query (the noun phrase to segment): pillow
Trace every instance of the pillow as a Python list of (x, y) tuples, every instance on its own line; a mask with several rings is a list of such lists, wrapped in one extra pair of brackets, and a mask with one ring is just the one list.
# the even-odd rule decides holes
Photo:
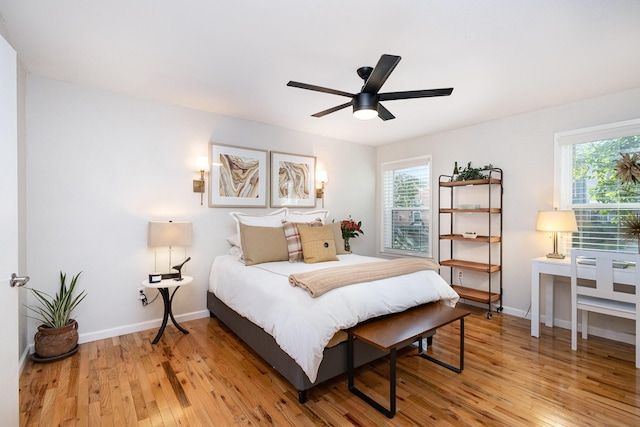
[(286, 220), (290, 222), (299, 223), (314, 221), (315, 219), (320, 218), (323, 224), (324, 224), (329, 212), (328, 210), (315, 210), (317, 211), (303, 212), (298, 211), (296, 212), (291, 212), (287, 214)]
[(329, 225), (325, 225), (318, 227), (310, 227), (299, 223), (298, 228), (302, 245), (303, 255), (305, 263), (314, 263), (328, 261), (337, 261), (336, 249), (332, 230)]
[(273, 227), (251, 226), (240, 223), (240, 236), (244, 261), (247, 266), (266, 262), (281, 261), (287, 261), (289, 257), (284, 231), (282, 226), (278, 227)]
[[(303, 254), (302, 245), (298, 229), (298, 224), (284, 220), (282, 222), (286, 241), (288, 246), (289, 260), (291, 262), (303, 261)], [(322, 220), (318, 217), (316, 220), (303, 224), (313, 227), (322, 225)]]
[(242, 248), (238, 246), (233, 246), (228, 250), (228, 254), (231, 255), (235, 256), (242, 259), (243, 254), (242, 252)]
[(237, 233), (240, 234), (240, 223), (253, 226), (272, 227), (281, 227), (282, 225), (281, 221), (284, 220), (288, 213), (288, 208), (282, 208), (280, 209), (264, 215), (257, 215), (247, 214), (243, 212), (230, 212), (230, 215), (233, 217), (237, 224)]
[(241, 244), (240, 235), (237, 233), (227, 237), (226, 239), (231, 246), (234, 247), (241, 247)]
[(332, 230), (336, 248), (336, 254), (349, 254), (352, 252), (344, 250), (344, 240), (342, 236), (341, 223), (339, 222), (334, 222), (329, 224)]

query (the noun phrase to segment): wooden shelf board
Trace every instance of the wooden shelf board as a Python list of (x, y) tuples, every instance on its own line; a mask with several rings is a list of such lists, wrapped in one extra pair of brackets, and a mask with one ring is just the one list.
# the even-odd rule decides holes
[(492, 237), (479, 235), (474, 239), (470, 238), (466, 238), (461, 234), (444, 234), (439, 236), (441, 240), (455, 240), (475, 242), (485, 243), (492, 242), (490, 243), (500, 242), (501, 238), (498, 236), (490, 236)]
[(446, 187), (465, 186), (470, 185), (497, 184), (501, 184), (501, 179), (493, 178), (492, 177), (491, 182), (487, 177), (486, 179), (460, 181), (444, 182), (440, 182), (440, 186)]
[(501, 213), (501, 208), (487, 208), (469, 209), (447, 208), (441, 208), (439, 213)]
[(500, 299), (500, 295), (496, 293), (489, 293), (489, 292), (457, 285), (451, 285), (454, 290), (459, 294), (461, 298), (467, 299), (482, 303), (496, 302)]
[(462, 269), (466, 270), (490, 273), (496, 272), (500, 271), (500, 265), (482, 263), (453, 259), (440, 261), (440, 265), (443, 266)]

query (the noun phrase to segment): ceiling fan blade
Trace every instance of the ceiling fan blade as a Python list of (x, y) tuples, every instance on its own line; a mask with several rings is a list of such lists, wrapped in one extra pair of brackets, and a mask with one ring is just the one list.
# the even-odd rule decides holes
[(418, 90), (414, 91), (392, 92), (379, 94), (379, 100), (383, 101), (392, 100), (406, 99), (417, 98), (432, 97), (441, 96), (449, 96), (453, 92), (453, 88), (444, 88), (442, 89)]
[(310, 90), (315, 91), (332, 94), (349, 97), (353, 97), (355, 95), (346, 92), (328, 88), (318, 86), (309, 84), (292, 81), (287, 82), (287, 86)]
[(401, 59), (401, 57), (392, 55), (383, 54), (363, 87), (361, 92), (376, 94), (380, 89)]
[(395, 117), (392, 113), (380, 104), (378, 104), (378, 117), (384, 121), (392, 119), (396, 118)]
[(344, 104), (319, 112), (312, 115), (314, 117), (322, 117), (326, 115), (340, 110), (350, 106), (352, 105), (352, 101)]

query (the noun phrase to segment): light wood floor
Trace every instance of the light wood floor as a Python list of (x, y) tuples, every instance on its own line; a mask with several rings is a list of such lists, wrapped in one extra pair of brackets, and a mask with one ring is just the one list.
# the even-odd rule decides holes
[[(530, 321), (496, 313), (491, 320), (487, 320), (484, 311), (471, 308), (474, 313), (465, 320), (466, 337), (465, 370), (457, 374), (416, 356), (412, 350), (398, 353), (398, 413), (389, 420), (347, 390), (346, 376), (341, 376), (309, 391), (307, 404), (299, 404), (295, 390), (214, 318), (183, 322), (191, 334), (183, 335), (170, 325), (158, 345), (150, 344), (157, 331), (153, 330), (82, 344), (76, 354), (64, 360), (47, 364), (28, 363), (20, 379), (20, 422), (22, 426), (136, 426), (173, 426), (287, 425), (296, 426), (329, 425), (337, 426), (406, 425), (577, 426), (640, 426), (640, 374), (634, 367), (634, 346), (594, 337), (580, 341), (577, 353), (570, 350), (570, 331), (542, 326), (541, 339), (530, 338)], [(388, 397), (388, 359), (383, 359), (357, 370), (356, 385), (384, 403)], [(433, 354), (455, 363), (455, 355), (444, 350), (457, 348), (457, 322), (440, 330), (434, 340)]]

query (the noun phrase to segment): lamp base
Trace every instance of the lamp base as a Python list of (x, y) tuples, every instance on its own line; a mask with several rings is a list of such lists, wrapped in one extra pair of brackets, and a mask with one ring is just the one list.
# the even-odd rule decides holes
[(565, 257), (565, 255), (558, 253), (549, 253), (545, 256), (548, 258), (557, 259), (564, 259)]

